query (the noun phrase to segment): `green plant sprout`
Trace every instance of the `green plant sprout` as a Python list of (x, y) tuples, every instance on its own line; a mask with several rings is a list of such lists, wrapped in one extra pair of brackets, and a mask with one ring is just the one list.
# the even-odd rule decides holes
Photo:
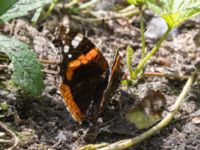
[[(157, 52), (160, 47), (162, 43), (167, 37), (172, 30), (186, 20), (196, 15), (200, 14), (200, 1), (198, 0), (147, 0), (128, 0), (129, 3), (135, 5), (140, 11), (139, 10), (140, 16), (140, 28), (141, 32), (142, 50), (142, 57), (134, 71), (131, 70), (133, 69), (129, 69), (130, 79), (131, 80), (136, 80), (141, 73), (148, 60)], [(146, 55), (145, 51), (146, 47), (145, 47), (144, 26), (143, 21), (144, 23), (143, 17), (143, 13), (142, 6), (145, 5), (150, 9), (156, 14), (160, 16), (164, 19), (168, 26), (167, 30), (162, 36), (152, 49)], [(131, 63), (127, 63), (128, 68), (131, 68)], [(127, 48), (128, 53), (130, 52), (130, 48), (131, 47)], [(124, 82), (124, 81), (121, 83), (130, 83), (130, 81), (128, 82)], [(126, 57), (130, 58), (129, 53)]]

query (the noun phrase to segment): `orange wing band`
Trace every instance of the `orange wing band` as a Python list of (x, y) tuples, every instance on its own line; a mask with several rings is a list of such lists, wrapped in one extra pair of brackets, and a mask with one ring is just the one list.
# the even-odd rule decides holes
[(69, 86), (68, 86), (63, 83), (61, 83), (60, 88), (61, 94), (64, 98), (64, 100), (66, 104), (68, 110), (71, 114), (71, 115), (75, 121), (80, 122), (83, 120), (84, 116), (81, 112), (79, 108), (73, 99), (73, 97), (70, 89)]
[(81, 65), (83, 64), (84, 65), (88, 63), (97, 56), (99, 52), (97, 48), (93, 48), (95, 49), (90, 50), (87, 54), (79, 56), (76, 60), (73, 61), (68, 64), (66, 73), (66, 77), (68, 81), (72, 80), (74, 71)]

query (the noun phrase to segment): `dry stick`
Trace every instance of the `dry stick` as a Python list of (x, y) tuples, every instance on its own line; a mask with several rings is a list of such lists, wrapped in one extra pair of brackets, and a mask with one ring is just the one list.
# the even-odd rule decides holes
[(3, 70), (8, 68), (10, 66), (6, 65), (0, 65), (0, 70)]
[[(77, 8), (81, 10), (89, 8), (93, 6), (94, 4), (95, 6), (95, 2), (96, 3), (100, 0), (92, 0), (90, 1), (82, 4)], [(64, 8), (66, 9), (72, 7), (77, 4), (80, 3), (80, 0), (72, 0), (71, 2), (64, 4)], [(58, 3), (57, 6), (59, 8), (63, 8), (63, 4)]]
[(174, 79), (187, 80), (190, 76), (175, 74), (177, 73), (170, 73), (172, 74), (161, 72), (144, 72), (144, 76), (147, 77), (154, 76), (163, 77), (171, 79)]
[(187, 94), (189, 93), (190, 89), (198, 74), (198, 70), (194, 71), (187, 81), (183, 89), (172, 108), (171, 112), (166, 115), (159, 123), (148, 130), (142, 134), (138, 136), (133, 138), (120, 141), (117, 142), (109, 145), (103, 148), (97, 149), (100, 150), (111, 150), (124, 149), (134, 145), (140, 142), (149, 137), (164, 127), (167, 126), (177, 112), (180, 105), (183, 101)]
[[(39, 61), (42, 63), (47, 64), (58, 65), (59, 63), (59, 62), (47, 60), (46, 59), (42, 59), (38, 58), (38, 62)], [(0, 65), (0, 68), (4, 68), (3, 67), (7, 68), (7, 65)], [(9, 60), (9, 57), (6, 57), (3, 59), (8, 60)]]
[(9, 144), (13, 143), (11, 142), (13, 141), (9, 140), (0, 139), (0, 143)]
[(90, 1), (80, 5), (79, 8), (80, 9), (86, 9), (95, 5), (99, 0), (90, 0)]
[(71, 15), (72, 18), (79, 21), (90, 23), (105, 21), (111, 20), (113, 19), (117, 19), (130, 16), (137, 14), (138, 14), (138, 10), (133, 10), (135, 11), (131, 11), (124, 13), (118, 13), (120, 14), (113, 13), (113, 15), (111, 16), (102, 17), (98, 18), (85, 18), (74, 15)]
[[(42, 59), (38, 59), (40, 62), (44, 64), (57, 65), (59, 64), (59, 62), (46, 60)], [(49, 74), (59, 74), (55, 71), (51, 71), (43, 69), (42, 72)], [(8, 69), (9, 67), (9, 65), (0, 65), (0, 70)]]
[(60, 62), (53, 61), (42, 59), (38, 59), (41, 63), (45, 64), (58, 65), (59, 63)]
[[(46, 59), (42, 59), (38, 58), (38, 62), (39, 61), (42, 63), (47, 64), (58, 65), (59, 63), (59, 62), (47, 60)], [(9, 60), (9, 57), (7, 56), (8, 55), (0, 54), (0, 59), (7, 60)], [(0, 68), (4, 67), (6, 65), (0, 65)], [(6, 66), (5, 68), (7, 68)]]
[(0, 127), (2, 128), (12, 136), (14, 140), (14, 144), (9, 148), (6, 150), (12, 150), (17, 147), (17, 146), (19, 143), (19, 139), (14, 132), (9, 129), (4, 123), (0, 121)]
[(43, 69), (42, 68), (42, 72), (46, 74), (57, 75), (59, 73), (56, 71), (54, 71)]
[[(117, 150), (124, 149), (130, 147), (139, 143), (145, 139), (151, 136), (164, 127), (168, 125), (173, 118), (174, 116), (177, 112), (180, 105), (183, 101), (186, 96), (189, 92), (192, 85), (198, 75), (198, 70), (194, 71), (187, 81), (182, 91), (177, 99), (175, 103), (172, 107), (171, 112), (169, 113), (157, 124), (142, 134), (136, 137), (129, 139), (122, 140), (111, 144), (107, 144), (107, 146), (102, 147), (104, 148), (100, 148), (97, 150)], [(88, 145), (84, 146), (87, 147), (87, 146)], [(95, 146), (94, 144), (93, 148)], [(90, 147), (92, 147), (91, 145)]]
[(127, 6), (127, 7), (122, 9), (122, 10), (119, 11), (119, 13), (124, 13), (134, 10), (136, 7), (134, 5), (131, 5)]

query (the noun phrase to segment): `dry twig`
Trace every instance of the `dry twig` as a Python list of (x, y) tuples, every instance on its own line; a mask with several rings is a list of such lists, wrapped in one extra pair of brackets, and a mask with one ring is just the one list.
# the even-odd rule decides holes
[[(9, 148), (6, 150), (11, 150), (15, 149), (18, 145), (20, 140), (19, 139), (14, 132), (7, 127), (4, 123), (0, 121), (0, 127), (4, 130), (10, 135), (11, 135), (13, 139), (11, 140), (10, 141), (11, 144), (14, 144)], [(1, 141), (5, 143), (7, 141), (5, 140), (3, 141)], [(8, 144), (8, 141), (7, 142)]]

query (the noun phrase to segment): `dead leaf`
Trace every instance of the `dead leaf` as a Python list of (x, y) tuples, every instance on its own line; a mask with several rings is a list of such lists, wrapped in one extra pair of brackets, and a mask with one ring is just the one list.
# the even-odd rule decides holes
[(192, 118), (192, 122), (195, 124), (200, 124), (200, 116), (196, 116)]
[(133, 107), (126, 112), (125, 115), (127, 120), (135, 124), (136, 127), (140, 129), (147, 128), (151, 126), (161, 119), (161, 115), (164, 109), (165, 104), (166, 106), (166, 101), (165, 96), (159, 91), (161, 90), (154, 90), (150, 89), (148, 90), (147, 90), (145, 95), (144, 98)]
[(172, 63), (173, 62), (169, 59), (171, 58), (165, 57), (154, 57), (154, 59), (152, 59), (152, 63), (159, 64), (157, 65), (163, 66), (170, 67)]

